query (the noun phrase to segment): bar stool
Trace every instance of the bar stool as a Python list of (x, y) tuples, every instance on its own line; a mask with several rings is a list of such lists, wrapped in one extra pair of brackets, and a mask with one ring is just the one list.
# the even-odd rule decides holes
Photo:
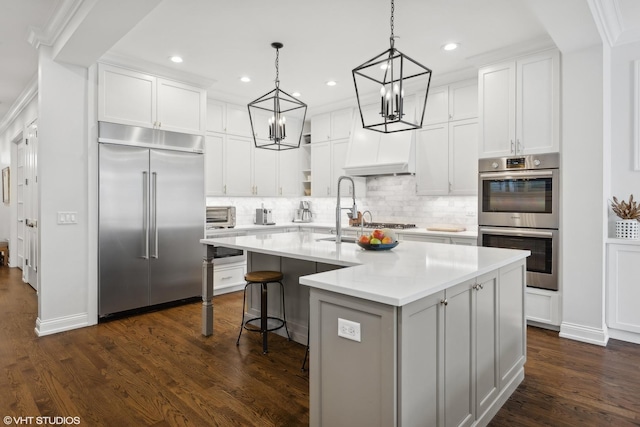
[[(262, 334), (263, 348), (263, 354), (268, 353), (267, 333), (284, 327), (287, 335), (288, 340), (291, 340), (286, 323), (284, 295), (284, 287), (282, 283), (283, 275), (280, 271), (255, 271), (245, 274), (244, 278), (247, 283), (244, 289), (243, 298), (243, 313), (242, 322), (239, 335), (236, 344), (238, 346), (243, 329), (253, 332), (259, 332)], [(247, 288), (251, 285), (261, 285), (261, 310), (260, 317), (251, 318), (245, 321), (244, 306), (245, 308)], [(280, 287), (282, 299), (282, 318), (268, 316), (267, 308), (268, 296), (268, 283), (278, 283)], [(275, 326), (269, 327), (268, 320), (276, 321)], [(260, 320), (260, 326), (250, 323)]]

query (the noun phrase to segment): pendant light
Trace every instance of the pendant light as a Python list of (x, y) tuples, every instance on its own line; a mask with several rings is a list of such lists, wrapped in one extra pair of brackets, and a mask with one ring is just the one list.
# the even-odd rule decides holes
[(283, 47), (283, 43), (275, 42), (270, 45), (276, 49), (276, 55), (275, 66), (276, 70), (275, 89), (262, 96), (248, 104), (248, 108), (255, 147), (264, 149), (283, 150), (299, 148), (302, 134), (302, 129), (306, 114), (307, 105), (285, 92), (279, 88), (279, 50)]
[(384, 52), (352, 70), (359, 110), (363, 128), (384, 133), (390, 133), (421, 128), (423, 123), (425, 109), (432, 71), (399, 51), (394, 46), (395, 39), (394, 32), (394, 0), (391, 0), (391, 12), (390, 25), (391, 29), (390, 48)]

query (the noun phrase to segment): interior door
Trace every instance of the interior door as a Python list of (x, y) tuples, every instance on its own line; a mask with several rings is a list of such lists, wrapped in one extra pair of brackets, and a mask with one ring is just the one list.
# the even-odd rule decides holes
[(150, 288), (150, 304), (157, 304), (201, 295), (202, 265), (203, 246), (199, 241), (204, 237), (205, 212), (204, 191), (204, 155), (191, 153), (151, 149), (150, 154), (150, 264), (149, 272)]
[(26, 146), (24, 137), (17, 147), (17, 157), (16, 162), (17, 166), (16, 175), (16, 197), (17, 219), (17, 237), (15, 254), (17, 259), (16, 264), (22, 271), (24, 266), (25, 236), (25, 180)]
[(24, 206), (25, 212), (24, 223), (25, 227), (24, 240), (25, 242), (23, 264), (23, 280), (31, 285), (34, 289), (39, 290), (37, 273), (38, 269), (38, 194), (37, 171), (37, 151), (38, 141), (37, 122), (32, 122), (27, 129), (27, 138), (25, 139), (24, 168)]
[(149, 248), (148, 232), (149, 226), (149, 149), (143, 148), (105, 144), (100, 144), (99, 151), (99, 316), (146, 306), (149, 302), (148, 268)]

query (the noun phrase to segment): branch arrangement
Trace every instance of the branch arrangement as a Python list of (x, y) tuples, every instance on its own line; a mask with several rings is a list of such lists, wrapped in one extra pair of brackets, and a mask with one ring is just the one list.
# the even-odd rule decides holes
[(613, 211), (616, 215), (622, 219), (631, 219), (640, 220), (640, 207), (637, 202), (633, 200), (633, 195), (631, 194), (628, 202), (622, 200), (620, 203), (617, 198), (613, 196), (613, 202), (611, 203), (611, 207)]

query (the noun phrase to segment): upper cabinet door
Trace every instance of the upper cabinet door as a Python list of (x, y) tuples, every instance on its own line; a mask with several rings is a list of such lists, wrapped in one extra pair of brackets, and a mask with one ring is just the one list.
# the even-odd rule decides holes
[(223, 102), (212, 100), (207, 100), (207, 111), (206, 130), (210, 132), (224, 132), (226, 120), (226, 110), (225, 105)]
[(348, 138), (351, 132), (352, 122), (353, 109), (349, 108), (331, 112), (331, 140), (339, 139)]
[(449, 122), (449, 174), (450, 186), (449, 191), (451, 195), (476, 195), (478, 182), (478, 159), (477, 154), (478, 126), (477, 119), (467, 119), (469, 120)]
[(149, 127), (154, 127), (156, 120), (156, 77), (126, 69), (99, 63), (98, 72), (99, 95), (98, 100), (98, 120), (136, 126)]
[(205, 136), (205, 194), (208, 196), (220, 196), (224, 195), (224, 175), (225, 169), (224, 143), (225, 135), (214, 134)]
[(448, 195), (449, 191), (449, 126), (447, 122), (424, 127), (416, 133), (416, 193), (419, 195)]
[(478, 84), (477, 79), (473, 79), (455, 83), (449, 86), (449, 103), (448, 107), (449, 117), (450, 120), (463, 120), (478, 117)]
[[(427, 98), (427, 103), (426, 105), (423, 124), (428, 125), (446, 122), (449, 120), (449, 95), (448, 86), (441, 86), (441, 87), (430, 88)], [(424, 96), (422, 96), (422, 100), (424, 100)]]
[(169, 80), (161, 79), (157, 79), (157, 119), (158, 123), (157, 127), (164, 130), (169, 130), (179, 132), (200, 134), (205, 132), (206, 126), (206, 91), (202, 89)]
[(479, 107), (480, 157), (495, 157), (515, 154), (515, 146), (516, 70), (514, 61), (484, 68), (479, 71)]
[(252, 137), (250, 120), (247, 106), (243, 106), (231, 104), (226, 104), (226, 126), (225, 130), (227, 134)]
[(560, 94), (559, 85), (559, 52), (552, 52), (533, 56), (517, 61), (516, 126), (516, 146), (517, 154), (533, 154), (553, 152), (559, 151), (560, 128), (559, 123)]
[(311, 143), (322, 142), (327, 141), (331, 139), (331, 116), (328, 112), (324, 114), (316, 115), (311, 120)]

